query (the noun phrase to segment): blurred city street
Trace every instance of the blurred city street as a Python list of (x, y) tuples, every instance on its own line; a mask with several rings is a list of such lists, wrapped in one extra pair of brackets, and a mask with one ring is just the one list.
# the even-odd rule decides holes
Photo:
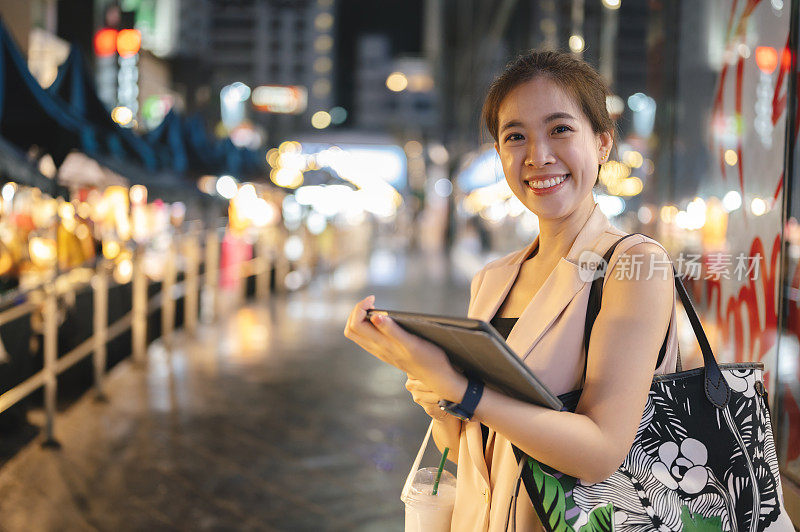
[[(793, 523), (800, 523), (800, 142), (800, 0), (640, 0), (0, 0), (0, 531), (279, 530), (400, 531), (405, 521), (400, 493), (429, 420), (404, 387), (405, 376), (343, 337), (346, 319), (356, 302), (375, 293), (377, 308), (466, 316), (471, 277), (490, 261), (543, 240), (497, 317), (510, 318), (567, 261), (568, 241), (549, 249), (552, 235), (578, 234), (579, 213), (592, 209), (619, 231), (646, 235), (663, 246), (684, 282), (717, 362), (762, 365), (775, 449), (769, 465)], [(701, 351), (681, 305), (674, 321), (684, 369), (700, 366)], [(437, 466), (442, 455), (431, 444), (422, 466)], [(739, 500), (742, 485), (722, 480), (729, 496)]]
[(395, 284), (383, 286), (374, 284), (346, 293), (335, 292), (324, 279), (301, 292), (232, 310), (218, 325), (200, 328), (195, 339), (176, 335), (174, 351), (168, 352), (159, 341), (150, 346), (147, 368), (138, 368), (128, 362), (117, 365), (107, 381), (109, 403), (96, 402), (91, 393), (65, 411), (55, 427), (61, 450), (43, 449), (36, 440), (0, 469), (0, 531), (56, 530), (403, 530), (403, 507), (398, 495), (429, 420), (404, 388), (404, 375), (373, 358), (342, 335), (347, 316), (354, 302), (374, 292), (378, 304), (395, 309), (425, 309), (432, 312), (464, 313), (469, 292), (465, 282), (449, 281), (442, 259), (403, 257), (383, 272)]

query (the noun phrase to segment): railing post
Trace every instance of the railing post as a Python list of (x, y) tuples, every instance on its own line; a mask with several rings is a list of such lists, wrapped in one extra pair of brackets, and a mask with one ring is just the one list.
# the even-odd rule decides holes
[(93, 354), (94, 382), (97, 400), (105, 400), (104, 381), (107, 354), (106, 350), (108, 319), (108, 264), (102, 259), (99, 263), (92, 281), (93, 293), (93, 333), (94, 347)]
[(218, 314), (218, 296), (217, 291), (219, 270), (219, 239), (216, 227), (209, 229), (206, 238), (205, 261), (205, 279), (202, 297), (202, 322), (207, 323), (212, 322)]
[(44, 302), (42, 310), (43, 320), (44, 389), (45, 417), (45, 439), (43, 443), (45, 447), (57, 448), (61, 446), (54, 437), (54, 427), (56, 412), (57, 388), (57, 338), (58, 334), (57, 297), (54, 283), (47, 285), (45, 291)]
[(166, 255), (163, 272), (161, 308), (162, 342), (167, 349), (172, 349), (172, 340), (175, 318), (175, 306), (174, 289), (176, 273), (175, 241), (177, 237), (173, 237), (169, 244)]
[(133, 264), (132, 287), (132, 349), (134, 362), (138, 365), (144, 365), (146, 361), (147, 343), (147, 331), (148, 299), (147, 288), (148, 282), (143, 265), (143, 249), (139, 248), (135, 251)]
[(196, 331), (198, 312), (198, 294), (199, 290), (198, 267), (199, 256), (195, 230), (192, 230), (185, 238), (183, 247), (185, 260), (185, 277), (184, 284), (185, 288), (184, 309), (184, 328), (189, 334), (194, 335)]
[[(252, 266), (253, 262), (244, 260), (242, 260), (236, 265), (238, 268), (238, 278), (235, 286), (236, 292), (236, 306), (238, 307), (246, 303), (247, 297), (247, 286), (249, 277), (252, 273)], [(242, 257), (237, 250), (237, 260), (242, 259)], [(239, 244), (237, 242), (237, 249), (239, 249)]]
[(256, 252), (259, 259), (259, 267), (256, 279), (256, 296), (258, 300), (263, 300), (267, 299), (269, 295), (271, 266), (271, 256), (268, 242), (264, 231), (261, 231), (256, 243)]
[(275, 288), (277, 293), (284, 293), (287, 291), (285, 281), (286, 277), (290, 270), (290, 264), (285, 252), (285, 245), (287, 238), (286, 232), (279, 231), (276, 239), (277, 243), (276, 247), (275, 266)]

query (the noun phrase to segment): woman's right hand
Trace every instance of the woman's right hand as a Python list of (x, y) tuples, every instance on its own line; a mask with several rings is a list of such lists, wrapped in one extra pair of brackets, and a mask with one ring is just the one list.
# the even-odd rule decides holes
[(405, 387), (411, 394), (414, 401), (421, 406), (432, 419), (442, 422), (447, 420), (448, 414), (438, 406), (439, 399), (434, 392), (426, 388), (421, 381), (409, 376), (406, 382)]

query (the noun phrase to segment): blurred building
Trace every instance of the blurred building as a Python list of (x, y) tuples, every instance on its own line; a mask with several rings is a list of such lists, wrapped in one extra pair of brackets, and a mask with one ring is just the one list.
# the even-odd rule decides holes
[(253, 89), (263, 85), (301, 86), (307, 94), (307, 106), (298, 114), (270, 114), (252, 108), (248, 111), (255, 121), (272, 128), (297, 130), (310, 129), (310, 118), (316, 111), (328, 111), (332, 106), (332, 91), (334, 71), (334, 0), (303, 1), (213, 0), (205, 3), (203, 12), (208, 18), (198, 26), (207, 29), (207, 50), (204, 55), (211, 73), (211, 91), (216, 94), (226, 85), (239, 80)]
[(425, 58), (406, 56), (392, 59), (391, 52), (391, 44), (388, 36), (384, 34), (368, 34), (360, 37), (357, 50), (355, 96), (356, 126), (365, 129), (387, 129), (399, 132), (409, 132), (413, 135), (428, 131), (437, 124), (436, 92), (430, 64)]

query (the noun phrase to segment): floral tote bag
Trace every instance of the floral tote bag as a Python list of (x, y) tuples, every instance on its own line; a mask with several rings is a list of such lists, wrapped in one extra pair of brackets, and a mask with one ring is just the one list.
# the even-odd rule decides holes
[[(523, 484), (545, 530), (562, 532), (637, 531), (794, 531), (783, 505), (783, 496), (761, 363), (718, 364), (685, 287), (673, 267), (675, 283), (702, 352), (704, 367), (681, 372), (679, 360), (677, 373), (655, 376), (632, 448), (616, 472), (602, 482), (591, 484), (561, 473), (513, 448), (520, 467), (520, 475), (508, 514), (515, 515), (516, 499)], [(587, 354), (589, 334), (600, 307), (603, 277), (593, 280), (587, 314), (585, 344)], [(566, 410), (574, 411), (580, 396), (580, 389), (560, 396)], [(619, 239), (606, 253), (603, 265), (607, 265)]]

